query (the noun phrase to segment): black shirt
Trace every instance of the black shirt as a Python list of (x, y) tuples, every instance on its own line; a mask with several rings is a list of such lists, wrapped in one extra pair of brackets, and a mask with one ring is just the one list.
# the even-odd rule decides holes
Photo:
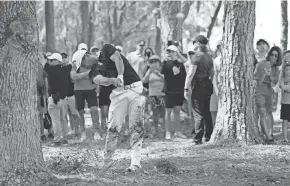
[(211, 75), (211, 73), (213, 66), (213, 61), (212, 57), (208, 53), (198, 52), (199, 53), (195, 53), (192, 58), (192, 62), (197, 65), (197, 67), (196, 72), (193, 79), (197, 81), (208, 80)]
[[(164, 61), (161, 70), (161, 74), (164, 74), (164, 87), (163, 92), (168, 93), (184, 93), (184, 88), (186, 76), (186, 71), (184, 65), (177, 61), (178, 60), (173, 61), (169, 60), (168, 61)], [(179, 73), (175, 75), (173, 71), (173, 69), (177, 69), (175, 68), (179, 69)]]
[[(102, 64), (103, 70), (101, 73), (104, 77), (117, 77), (118, 75), (118, 73), (116, 67), (115, 62), (110, 59), (110, 57), (114, 54), (117, 49), (113, 46), (109, 44), (105, 44), (102, 49), (99, 58), (99, 62)], [(124, 80), (124, 85), (129, 85), (135, 82), (141, 81), (138, 75), (125, 57), (121, 54), (120, 54), (123, 61), (124, 67), (124, 72), (123, 76)]]
[(70, 65), (63, 65), (65, 66), (60, 65), (52, 66), (47, 63), (46, 63), (44, 67), (45, 71), (47, 75), (49, 87), (49, 95), (54, 94), (59, 94), (60, 98), (64, 98), (64, 97), (68, 96), (68, 97), (73, 95), (73, 84), (70, 76), (70, 72), (72, 68), (72, 66)]

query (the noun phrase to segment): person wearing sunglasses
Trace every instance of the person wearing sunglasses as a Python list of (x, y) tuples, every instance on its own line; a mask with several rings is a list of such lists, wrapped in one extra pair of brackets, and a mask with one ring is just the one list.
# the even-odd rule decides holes
[[(184, 98), (184, 87), (186, 72), (184, 65), (178, 60), (179, 56), (178, 48), (174, 45), (170, 45), (166, 50), (166, 61), (164, 61), (162, 67), (161, 72), (164, 76), (164, 88), (163, 90), (165, 94), (165, 105), (166, 109), (165, 120), (165, 128), (166, 132), (165, 139), (171, 139), (171, 131), (175, 132), (174, 133), (174, 137), (179, 138), (188, 138), (183, 134), (181, 133), (180, 128), (180, 113)], [(174, 127), (171, 120), (171, 115), (172, 111), (174, 115), (174, 122), (175, 120)]]
[(280, 72), (279, 71), (279, 67), (282, 63), (281, 56), (281, 51), (279, 47), (275, 46), (270, 49), (267, 56), (266, 60), (259, 62), (256, 67), (254, 74), (255, 100), (256, 105), (260, 122), (260, 128), (262, 132), (266, 138), (266, 143), (274, 143), (273, 134), (273, 117), (272, 113), (275, 100), (273, 96), (278, 90), (278, 81)]

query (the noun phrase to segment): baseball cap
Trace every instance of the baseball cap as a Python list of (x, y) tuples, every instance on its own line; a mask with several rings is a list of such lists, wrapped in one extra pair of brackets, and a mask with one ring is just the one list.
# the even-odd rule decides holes
[(259, 44), (264, 43), (268, 45), (269, 47), (269, 43), (264, 39), (259, 39), (256, 43), (256, 45), (261, 45)]
[(95, 52), (99, 51), (99, 48), (97, 46), (93, 46), (90, 48), (90, 52), (92, 52), (97, 51)]
[(82, 60), (84, 56), (87, 52), (84, 50), (79, 50), (75, 52), (73, 56), (73, 61), (71, 62), (75, 63), (77, 69), (79, 69), (81, 65)]
[(61, 54), (57, 53), (53, 53), (52, 55), (47, 57), (48, 59), (53, 60), (54, 60), (54, 59), (59, 61), (62, 62), (62, 58)]
[(122, 47), (118, 45), (119, 46), (114, 47), (118, 50), (121, 51), (123, 51), (123, 48)]
[(222, 40), (220, 40), (217, 42), (217, 46), (221, 46), (222, 44)]
[(151, 60), (157, 60), (161, 61), (160, 57), (157, 55), (153, 55), (148, 59)]
[(141, 46), (145, 46), (145, 42), (146, 41), (142, 40), (138, 42), (138, 45)]
[(172, 45), (168, 46), (166, 50), (169, 50), (177, 52), (178, 50), (178, 49), (175, 45)]
[(78, 46), (78, 50), (83, 50), (84, 48), (87, 52), (88, 49), (88, 46), (84, 43), (80, 43)]
[(205, 36), (201, 35), (198, 35), (193, 42), (194, 45), (196, 42), (206, 45), (207, 43), (208, 45), (208, 40)]

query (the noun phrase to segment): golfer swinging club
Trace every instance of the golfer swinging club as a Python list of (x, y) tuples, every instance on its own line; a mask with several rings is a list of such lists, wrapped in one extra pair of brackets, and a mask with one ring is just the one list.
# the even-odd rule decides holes
[(112, 158), (115, 151), (118, 140), (119, 132), (120, 132), (126, 116), (128, 113), (129, 117), (130, 145), (132, 150), (131, 159), (131, 164), (127, 171), (135, 171), (141, 167), (140, 160), (141, 162), (141, 149), (143, 140), (144, 132), (143, 114), (145, 105), (145, 100), (142, 94), (143, 90), (143, 86), (138, 75), (128, 61), (116, 48), (109, 44), (105, 44), (98, 56), (98, 65), (93, 68), (92, 69), (89, 75), (95, 84), (106, 86), (113, 85), (116, 87), (112, 92), (110, 96), (111, 103), (109, 108), (108, 127), (108, 131), (106, 139), (104, 158), (104, 169), (110, 168), (115, 162)]

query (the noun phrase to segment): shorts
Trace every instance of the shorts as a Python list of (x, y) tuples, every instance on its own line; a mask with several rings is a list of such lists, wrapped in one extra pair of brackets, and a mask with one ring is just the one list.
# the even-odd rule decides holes
[(290, 104), (281, 104), (281, 108), (280, 119), (282, 120), (286, 120), (290, 122), (290, 113), (289, 115), (290, 111)]
[(259, 95), (261, 94), (255, 96), (255, 103), (258, 109), (259, 108), (265, 108), (267, 112), (272, 112), (273, 106), (272, 95)]
[(164, 96), (149, 96), (149, 102), (151, 105), (153, 113), (153, 115), (155, 114), (159, 114), (162, 119), (165, 115), (165, 100)]
[(165, 107), (168, 108), (174, 108), (176, 106), (182, 106), (183, 104), (184, 98), (184, 94), (182, 93), (166, 93), (165, 98)]
[(112, 90), (115, 88), (112, 86), (100, 86), (99, 100), (99, 104), (100, 108), (102, 106), (109, 106), (111, 102), (110, 97), (111, 92), (112, 94)]
[(75, 96), (76, 108), (78, 111), (83, 110), (84, 110), (85, 106), (85, 100), (88, 104), (88, 108), (95, 107), (93, 106), (98, 106), (97, 94), (95, 90), (96, 89), (91, 89), (93, 90), (75, 90), (74, 92)]
[(218, 98), (216, 94), (214, 92), (211, 96), (210, 103), (210, 111), (217, 112), (218, 110)]

